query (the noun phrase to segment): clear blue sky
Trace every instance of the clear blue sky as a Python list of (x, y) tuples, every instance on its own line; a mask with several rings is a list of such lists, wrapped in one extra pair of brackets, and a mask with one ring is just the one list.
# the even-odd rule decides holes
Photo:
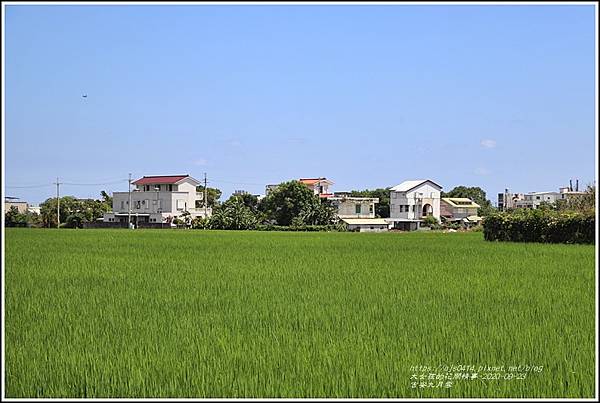
[[(392, 186), (409, 179), (431, 178), (448, 190), (458, 185), (481, 186), (492, 201), (506, 187), (519, 192), (554, 190), (576, 177), (584, 184), (595, 180), (595, 19), (593, 6), (441, 6), (437, 5), (255, 6), (132, 6), (6, 6), (5, 49), (6, 84), (5, 184), (11, 186), (51, 184), (57, 176), (69, 183), (102, 183), (154, 174), (190, 174), (199, 179), (207, 172), (211, 186), (222, 188), (225, 198), (237, 188), (264, 194), (264, 185), (302, 177), (324, 176), (334, 181), (336, 191)], [(106, 186), (62, 186), (62, 193), (82, 197), (98, 197), (101, 189), (116, 191), (128, 189), (126, 181)], [(19, 197), (36, 204), (55, 194), (54, 186), (6, 190), (6, 195)]]

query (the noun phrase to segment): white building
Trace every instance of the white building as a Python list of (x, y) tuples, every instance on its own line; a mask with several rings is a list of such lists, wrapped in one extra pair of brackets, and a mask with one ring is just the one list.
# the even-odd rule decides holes
[(389, 227), (389, 223), (385, 219), (377, 218), (362, 219), (350, 218), (345, 218), (340, 221), (344, 222), (348, 231), (369, 232), (382, 232), (387, 231)]
[[(113, 192), (113, 211), (104, 214), (103, 222), (127, 222), (130, 213), (133, 223), (163, 223), (168, 222), (186, 212), (190, 213), (191, 218), (209, 216), (212, 212), (211, 208), (205, 207), (203, 203), (203, 193), (196, 190), (200, 182), (188, 175), (173, 175), (169, 176), (146, 176), (131, 183), (136, 187), (130, 192)], [(131, 209), (128, 203), (131, 196)]]
[(520, 208), (537, 209), (542, 203), (553, 204), (560, 200), (567, 200), (572, 197), (586, 193), (578, 190), (578, 182), (574, 191), (572, 185), (560, 188), (558, 192), (554, 191), (531, 192), (524, 194), (513, 194), (508, 192), (507, 188), (504, 193), (498, 193), (498, 209), (503, 211), (512, 208)]
[(440, 218), (440, 206), (441, 186), (429, 179), (413, 180), (405, 181), (395, 186), (390, 189), (390, 218), (386, 219), (391, 223), (395, 229), (409, 230), (414, 230), (418, 229), (423, 218), (430, 216), (434, 216), (439, 222)]

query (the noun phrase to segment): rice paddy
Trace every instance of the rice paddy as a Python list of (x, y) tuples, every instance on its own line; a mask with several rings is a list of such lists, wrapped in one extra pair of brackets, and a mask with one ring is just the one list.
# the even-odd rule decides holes
[(7, 397), (505, 397), (593, 397), (595, 393), (594, 301), (595, 246), (500, 243), (485, 242), (481, 233), (394, 233), (372, 234), (342, 233), (237, 232), (189, 230), (67, 230), (5, 229), (5, 388)]

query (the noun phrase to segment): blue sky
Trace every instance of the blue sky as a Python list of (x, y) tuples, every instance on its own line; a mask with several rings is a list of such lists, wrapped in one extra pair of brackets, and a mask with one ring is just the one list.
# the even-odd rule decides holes
[(458, 185), (481, 186), (492, 201), (506, 187), (519, 192), (554, 190), (576, 177), (583, 184), (595, 181), (595, 62), (594, 7), (590, 5), (514, 6), (365, 5), (195, 6), (26, 6), (6, 6), (5, 33), (5, 185), (49, 187), (6, 188), (5, 193), (36, 204), (55, 194), (54, 178), (71, 183), (113, 183), (95, 186), (63, 185), (60, 193), (83, 197), (98, 197), (100, 190), (127, 190), (127, 173), (137, 177), (156, 174), (190, 174), (200, 180), (207, 171), (210, 184), (223, 190), (225, 198), (237, 188), (264, 194), (264, 185), (301, 177), (324, 176), (334, 181), (336, 191), (392, 186), (409, 179), (431, 178), (448, 190)]

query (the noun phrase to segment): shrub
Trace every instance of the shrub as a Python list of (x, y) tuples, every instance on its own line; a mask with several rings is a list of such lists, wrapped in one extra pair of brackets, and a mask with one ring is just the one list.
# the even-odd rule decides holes
[(490, 241), (534, 242), (559, 243), (582, 243), (593, 244), (595, 240), (595, 218), (592, 214), (570, 213), (563, 213), (547, 210), (516, 210), (510, 213), (498, 213), (485, 217), (483, 224), (484, 239)]

